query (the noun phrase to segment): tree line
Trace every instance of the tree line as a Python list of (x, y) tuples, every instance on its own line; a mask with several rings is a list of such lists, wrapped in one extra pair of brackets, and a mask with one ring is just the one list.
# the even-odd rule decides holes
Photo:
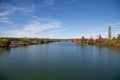
[(11, 47), (24, 46), (36, 44), (40, 44), (53, 42), (58, 41), (58, 40), (46, 38), (45, 39), (35, 38), (0, 38), (0, 47)]
[(89, 45), (93, 45), (100, 46), (111, 47), (115, 48), (113, 47), (118, 48), (120, 48), (120, 35), (119, 33), (117, 37), (113, 37), (112, 39), (102, 38), (101, 36), (97, 39), (89, 38), (91, 39), (84, 38), (84, 36), (80, 39), (76, 39), (74, 42), (78, 43), (76, 44)]

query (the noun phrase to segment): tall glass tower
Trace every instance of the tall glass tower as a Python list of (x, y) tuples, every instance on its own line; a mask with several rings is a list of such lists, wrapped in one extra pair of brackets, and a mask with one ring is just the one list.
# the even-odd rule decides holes
[(108, 38), (111, 39), (112, 37), (111, 27), (109, 27), (108, 30)]

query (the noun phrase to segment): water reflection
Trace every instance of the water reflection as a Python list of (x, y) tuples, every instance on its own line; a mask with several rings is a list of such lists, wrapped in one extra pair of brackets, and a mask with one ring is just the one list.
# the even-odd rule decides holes
[(6, 76), (1, 67), (3, 66), (2, 63), (4, 61), (3, 57), (4, 58), (10, 54), (10, 48), (0, 48), (0, 80), (6, 80)]
[(80, 45), (69, 42), (59, 42), (47, 44), (38, 45), (34, 45), (26, 47), (22, 47), (12, 48), (8, 50), (0, 50), (0, 76), (1, 74), (0, 78), (2, 78), (1, 76), (5, 77), (8, 80), (16, 80), (20, 79), (25, 80), (31, 80), (35, 79), (42, 80), (89, 80), (87, 79), (94, 80), (115, 80), (119, 79), (120, 69), (120, 51), (113, 50), (105, 48), (102, 48), (94, 46), (88, 46)]
[(0, 55), (5, 53), (9, 53), (9, 52), (11, 48), (0, 48)]

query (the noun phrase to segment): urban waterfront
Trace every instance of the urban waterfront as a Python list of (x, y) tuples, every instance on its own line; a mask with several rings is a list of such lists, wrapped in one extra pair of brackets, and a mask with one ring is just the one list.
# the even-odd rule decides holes
[(120, 80), (120, 50), (111, 49), (107, 48), (103, 48), (95, 46), (86, 45), (82, 45), (76, 44), (72, 42), (52, 42), (54, 43), (41, 44), (28, 46), (26, 47), (6, 48), (1, 48), (0, 51), (0, 80)]

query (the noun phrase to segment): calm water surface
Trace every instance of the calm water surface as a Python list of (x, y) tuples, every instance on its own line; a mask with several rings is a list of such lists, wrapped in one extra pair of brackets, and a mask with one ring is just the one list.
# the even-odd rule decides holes
[(108, 49), (106, 48), (101, 48), (93, 46), (83, 46), (75, 44), (71, 42), (57, 42), (53, 43), (37, 45), (34, 45), (26, 47), (21, 47), (6, 49), (0, 49), (0, 80), (120, 80), (120, 51)]

